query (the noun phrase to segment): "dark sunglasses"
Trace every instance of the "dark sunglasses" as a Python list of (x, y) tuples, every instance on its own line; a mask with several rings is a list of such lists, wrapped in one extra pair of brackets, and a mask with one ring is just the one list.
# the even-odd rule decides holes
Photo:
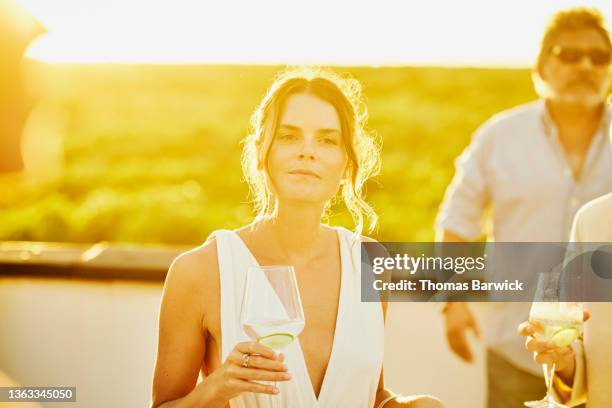
[(573, 64), (580, 62), (583, 57), (587, 56), (593, 65), (600, 66), (607, 65), (611, 59), (611, 52), (596, 48), (590, 49), (584, 49), (568, 47), (564, 47), (557, 45), (551, 48), (551, 53), (564, 63)]

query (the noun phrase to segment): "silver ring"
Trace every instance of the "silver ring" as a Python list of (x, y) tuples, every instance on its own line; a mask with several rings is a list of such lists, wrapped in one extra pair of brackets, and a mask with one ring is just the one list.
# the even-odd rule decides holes
[(246, 353), (244, 353), (242, 357), (242, 366), (248, 369), (249, 365), (250, 354)]

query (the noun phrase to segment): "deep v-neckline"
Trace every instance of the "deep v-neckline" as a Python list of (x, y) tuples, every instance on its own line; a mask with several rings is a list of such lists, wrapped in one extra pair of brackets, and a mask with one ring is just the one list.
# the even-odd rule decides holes
[[(318, 407), (324, 400), (323, 398), (326, 394), (326, 389), (330, 387), (328, 384), (335, 368), (335, 362), (340, 340), (338, 338), (342, 335), (341, 324), (342, 320), (341, 317), (344, 312), (346, 277), (346, 269), (348, 260), (345, 257), (345, 243), (342, 236), (342, 230), (338, 227), (332, 227), (335, 231), (337, 236), (340, 254), (340, 287), (338, 299), (337, 312), (331, 351), (328, 363), (322, 381), (318, 397), (316, 396), (313, 384), (311, 379), (299, 336), (296, 345), (300, 355), (301, 365), (304, 375), (308, 382), (310, 394)], [(244, 241), (235, 231), (229, 230), (239, 242), (255, 266), (261, 267), (258, 261)]]

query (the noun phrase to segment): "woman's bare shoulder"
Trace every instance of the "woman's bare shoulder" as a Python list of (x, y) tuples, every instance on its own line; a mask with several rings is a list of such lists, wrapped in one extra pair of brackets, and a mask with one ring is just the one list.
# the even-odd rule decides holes
[(234, 230), (232, 231), (235, 233), (244, 241), (249, 240), (249, 239), (256, 229), (253, 224), (248, 224)]
[(184, 252), (178, 255), (173, 261), (170, 267), (166, 281), (172, 279), (176, 281), (180, 281), (181, 285), (193, 285), (193, 289), (205, 289), (218, 280), (218, 274), (217, 243), (215, 238), (211, 237), (203, 244), (193, 249)]
[(576, 233), (582, 242), (604, 242), (610, 240), (612, 236), (612, 225), (608, 222), (609, 216), (612, 212), (612, 192), (608, 194), (591, 201), (583, 206), (577, 213), (574, 221)]
[(606, 218), (612, 211), (612, 192), (586, 203), (578, 212), (576, 216), (579, 220), (595, 224), (601, 223), (602, 219)]

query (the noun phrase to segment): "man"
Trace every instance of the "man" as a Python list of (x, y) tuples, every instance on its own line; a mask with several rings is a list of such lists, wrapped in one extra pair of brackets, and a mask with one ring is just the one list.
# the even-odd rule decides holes
[[(541, 100), (498, 114), (488, 121), (476, 132), (470, 145), (457, 161), (457, 172), (446, 193), (437, 219), (438, 239), (444, 241), (471, 241), (482, 237), (484, 216), (490, 206), (492, 237), (495, 241), (516, 242), (561, 242), (568, 241), (573, 218), (580, 205), (612, 190), (612, 150), (606, 140), (606, 131), (611, 118), (604, 102), (609, 82), (611, 45), (610, 36), (599, 11), (583, 8), (574, 8), (556, 13), (545, 31), (533, 75), (536, 88)], [(540, 367), (531, 360), (516, 332), (517, 325), (527, 319), (530, 304), (526, 303), (493, 304), (487, 327), (488, 408), (519, 407), (524, 401), (541, 399), (545, 391)], [(447, 338), (452, 350), (466, 362), (473, 358), (466, 339), (466, 330), (478, 331), (477, 324), (468, 306), (463, 303), (448, 303), (444, 310)]]

